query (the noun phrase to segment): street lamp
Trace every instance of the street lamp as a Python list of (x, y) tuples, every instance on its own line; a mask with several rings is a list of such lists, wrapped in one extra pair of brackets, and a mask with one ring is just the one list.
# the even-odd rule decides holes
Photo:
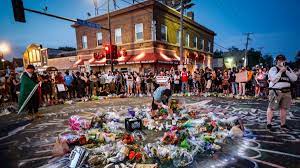
[(0, 51), (2, 54), (7, 53), (10, 51), (10, 48), (8, 44), (6, 43), (1, 43), (0, 46)]
[(4, 62), (5, 64), (4, 54), (9, 53), (10, 49), (10, 48), (8, 44), (3, 42), (3, 43), (0, 44), (0, 56), (2, 63), (3, 69), (5, 69)]

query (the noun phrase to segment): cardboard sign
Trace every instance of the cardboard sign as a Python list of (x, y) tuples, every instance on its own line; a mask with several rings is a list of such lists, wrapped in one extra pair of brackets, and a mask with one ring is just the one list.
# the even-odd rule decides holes
[(167, 85), (169, 81), (169, 77), (167, 76), (156, 76), (156, 83), (158, 84), (162, 84)]
[(59, 92), (67, 91), (65, 89), (65, 88), (64, 84), (57, 84), (58, 93)]
[(248, 78), (247, 71), (242, 71), (244, 72), (240, 72), (235, 74), (236, 78), (236, 82), (238, 83), (243, 82), (248, 82)]

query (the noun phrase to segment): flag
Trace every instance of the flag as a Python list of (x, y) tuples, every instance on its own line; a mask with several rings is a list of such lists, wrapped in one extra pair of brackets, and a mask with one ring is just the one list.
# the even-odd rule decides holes
[(21, 81), (20, 92), (18, 103), (19, 107), (19, 112), (17, 113), (20, 113), (24, 108), (36, 90), (38, 86), (39, 85), (32, 80), (26, 75), (23, 74), (21, 77)]

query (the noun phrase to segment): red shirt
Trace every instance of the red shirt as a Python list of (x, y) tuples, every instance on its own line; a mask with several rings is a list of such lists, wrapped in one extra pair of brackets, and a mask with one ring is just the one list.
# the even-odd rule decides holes
[(188, 82), (188, 73), (187, 72), (183, 72), (181, 73), (182, 81), (183, 82)]

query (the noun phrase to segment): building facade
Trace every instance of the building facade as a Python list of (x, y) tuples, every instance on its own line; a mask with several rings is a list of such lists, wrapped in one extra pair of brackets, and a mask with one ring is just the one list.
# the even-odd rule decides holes
[(38, 71), (43, 71), (47, 69), (49, 67), (54, 67), (60, 71), (63, 71), (68, 69), (71, 70), (76, 70), (79, 68), (77, 67), (73, 67), (76, 62), (78, 57), (76, 51), (72, 51), (68, 52), (57, 49), (49, 48), (43, 48), (41, 44), (38, 44), (35, 43), (28, 45), (24, 53), (23, 54), (23, 64), (25, 68), (29, 64), (31, 64), (35, 66)]
[[(115, 66), (115, 70), (126, 71), (136, 71), (140, 72), (157, 71), (164, 69), (168, 69), (172, 67), (177, 68), (180, 61), (179, 47), (180, 39), (180, 13), (173, 9), (154, 0), (149, 0), (110, 13), (111, 26), (112, 44), (116, 44), (120, 52), (120, 56), (117, 60), (119, 64)], [(197, 67), (212, 67), (212, 56), (215, 33), (207, 28), (197, 23), (193, 20), (185, 16), (184, 21), (183, 41), (184, 47), (184, 64), (190, 71)], [(75, 65), (84, 69), (88, 66), (93, 70), (110, 71), (110, 65), (106, 65), (106, 59), (103, 53), (103, 46), (109, 44), (109, 32), (104, 29), (99, 30), (78, 25), (73, 25), (76, 31), (77, 49), (77, 54), (78, 60)], [(88, 21), (100, 24), (107, 29), (108, 25), (107, 15), (102, 15), (89, 19)]]
[(47, 58), (41, 54), (43, 49), (41, 44), (38, 44), (34, 43), (29, 45), (28, 45), (26, 49), (23, 54), (23, 63), (24, 67), (27, 67), (28, 64), (31, 64), (37, 67), (42, 67), (47, 64)]

